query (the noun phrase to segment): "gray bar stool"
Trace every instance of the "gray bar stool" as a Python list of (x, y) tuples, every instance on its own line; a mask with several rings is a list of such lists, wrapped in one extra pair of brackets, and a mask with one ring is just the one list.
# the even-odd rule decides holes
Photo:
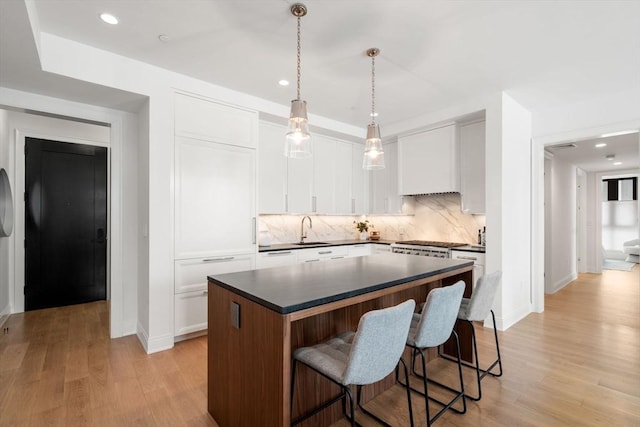
[[(425, 397), (426, 417), (428, 427), (449, 409), (461, 414), (466, 413), (466, 405), (460, 355), (460, 347), (457, 333), (453, 329), (456, 321), (466, 284), (461, 280), (452, 285), (431, 290), (428, 294), (421, 314), (414, 314), (406, 345), (412, 349), (412, 366), (415, 366), (416, 355), (420, 356), (422, 374), (417, 373), (413, 368), (414, 375), (423, 379), (424, 392), (404, 384), (409, 389)], [(428, 379), (424, 349), (438, 347), (447, 341), (452, 334), (455, 338), (456, 346), (460, 389), (456, 389), (447, 385)], [(453, 397), (447, 402), (443, 402), (428, 395), (428, 383), (433, 383), (453, 393)], [(433, 417), (430, 416), (429, 399), (443, 406)], [(460, 399), (462, 399), (462, 410), (457, 409), (452, 406)]]
[[(480, 400), (482, 396), (481, 384), (481, 380), (488, 375), (499, 377), (503, 374), (499, 344), (494, 313), (492, 307), (502, 275), (502, 271), (497, 271), (479, 278), (470, 298), (463, 298), (458, 315), (458, 319), (466, 322), (471, 325), (473, 349), (474, 349), (474, 364), (470, 364), (462, 361), (462, 365), (475, 369), (477, 381), (478, 395), (474, 397), (465, 392), (466, 397), (476, 401)], [(490, 313), (492, 317), (494, 336), (495, 340), (497, 357), (494, 361), (490, 363), (486, 369), (480, 368), (475, 330), (473, 323), (475, 321), (484, 321)], [(449, 360), (456, 361), (452, 357), (440, 354), (441, 356)], [(498, 372), (491, 371), (498, 365)]]
[[(294, 353), (293, 360), (291, 390), (291, 411), (293, 415), (295, 376), (298, 362), (303, 363), (327, 379), (341, 387), (341, 393), (308, 413), (291, 422), (295, 425), (319, 412), (339, 400), (343, 400), (343, 410), (346, 416), (345, 398), (349, 399), (351, 425), (356, 426), (354, 410), (354, 403), (350, 385), (357, 385), (357, 403), (360, 410), (385, 426), (390, 425), (365, 409), (361, 403), (361, 392), (362, 386), (380, 381), (396, 369), (402, 363), (406, 376), (408, 372), (406, 364), (401, 357), (404, 349), (416, 301), (408, 300), (393, 307), (367, 312), (360, 318), (357, 331), (344, 333), (324, 343), (309, 347), (298, 348)], [(409, 388), (407, 390), (407, 397), (411, 426), (413, 426), (413, 415)]]

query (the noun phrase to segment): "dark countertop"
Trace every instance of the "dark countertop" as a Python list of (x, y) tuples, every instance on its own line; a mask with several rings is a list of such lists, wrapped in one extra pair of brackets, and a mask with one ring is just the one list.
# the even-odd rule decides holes
[(316, 244), (309, 244), (301, 245), (293, 243), (273, 244), (269, 246), (259, 246), (258, 252), (265, 252), (282, 251), (298, 249), (312, 248), (332, 246), (357, 245), (374, 243), (372, 244), (383, 244), (388, 245), (395, 242), (390, 240), (366, 240), (364, 241), (355, 239), (353, 240), (333, 240), (323, 241)]
[(333, 302), (446, 272), (473, 265), (473, 261), (463, 260), (455, 260), (387, 253), (361, 257), (341, 259), (328, 262), (305, 263), (279, 267), (208, 276), (208, 278), (224, 288), (281, 314), (285, 314)]

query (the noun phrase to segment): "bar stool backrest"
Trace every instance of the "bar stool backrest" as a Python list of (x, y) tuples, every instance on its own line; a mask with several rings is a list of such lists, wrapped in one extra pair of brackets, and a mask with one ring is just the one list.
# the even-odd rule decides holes
[(411, 299), (393, 307), (367, 312), (361, 317), (359, 322), (342, 380), (343, 384), (361, 385), (374, 383), (384, 378), (394, 370), (399, 361), (404, 349), (415, 306), (415, 301)]
[(487, 275), (481, 276), (478, 280), (472, 294), (467, 307), (466, 313), (461, 313), (459, 317), (471, 321), (483, 321), (489, 314), (495, 298), (502, 274), (500, 270)]
[(428, 293), (416, 331), (414, 339), (415, 346), (422, 348), (427, 348), (439, 346), (448, 340), (452, 332), (460, 307), (465, 287), (465, 283), (461, 280), (452, 285), (433, 289)]

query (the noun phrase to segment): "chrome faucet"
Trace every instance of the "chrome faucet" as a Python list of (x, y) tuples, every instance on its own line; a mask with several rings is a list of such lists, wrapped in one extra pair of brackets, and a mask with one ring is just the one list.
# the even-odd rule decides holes
[(301, 221), (300, 242), (301, 244), (304, 243), (304, 239), (307, 238), (306, 234), (304, 231), (304, 223), (305, 219), (309, 218), (309, 229), (313, 228), (312, 227), (312, 221), (310, 217), (308, 216), (304, 216)]

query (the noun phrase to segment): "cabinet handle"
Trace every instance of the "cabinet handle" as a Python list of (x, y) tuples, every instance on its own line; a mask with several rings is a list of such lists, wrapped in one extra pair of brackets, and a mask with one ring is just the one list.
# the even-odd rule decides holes
[(232, 260), (236, 257), (233, 256), (228, 256), (230, 257), (213, 258), (203, 259), (202, 262), (216, 262)]
[(311, 259), (303, 261), (306, 263), (307, 262), (313, 262), (320, 261), (320, 259)]
[(285, 212), (288, 212), (289, 211), (288, 204), (288, 194), (285, 194)]
[(331, 251), (319, 251), (318, 254), (321, 255), (330, 254), (333, 252)]
[(389, 203), (389, 201), (387, 197), (385, 197), (384, 200), (384, 213), (388, 213), (389, 207), (388, 209)]
[(352, 198), (351, 204), (352, 204), (351, 208), (351, 212), (354, 213), (355, 213), (355, 208), (356, 202), (355, 198)]
[(339, 256), (335, 257), (331, 257), (331, 259), (342, 259), (346, 257), (343, 256)]
[(477, 260), (477, 257), (465, 256), (457, 256), (457, 259), (474, 260), (474, 261)]
[(281, 252), (271, 252), (267, 253), (268, 256), (272, 256), (287, 255), (293, 253), (290, 251), (285, 251)]
[(202, 295), (207, 295), (208, 294), (208, 290), (204, 290), (202, 293)]
[(251, 224), (252, 230), (252, 244), (256, 244), (256, 217), (253, 217), (252, 220), (252, 226)]
[(312, 212), (314, 212), (314, 214), (317, 210), (317, 200), (316, 196), (312, 196)]

